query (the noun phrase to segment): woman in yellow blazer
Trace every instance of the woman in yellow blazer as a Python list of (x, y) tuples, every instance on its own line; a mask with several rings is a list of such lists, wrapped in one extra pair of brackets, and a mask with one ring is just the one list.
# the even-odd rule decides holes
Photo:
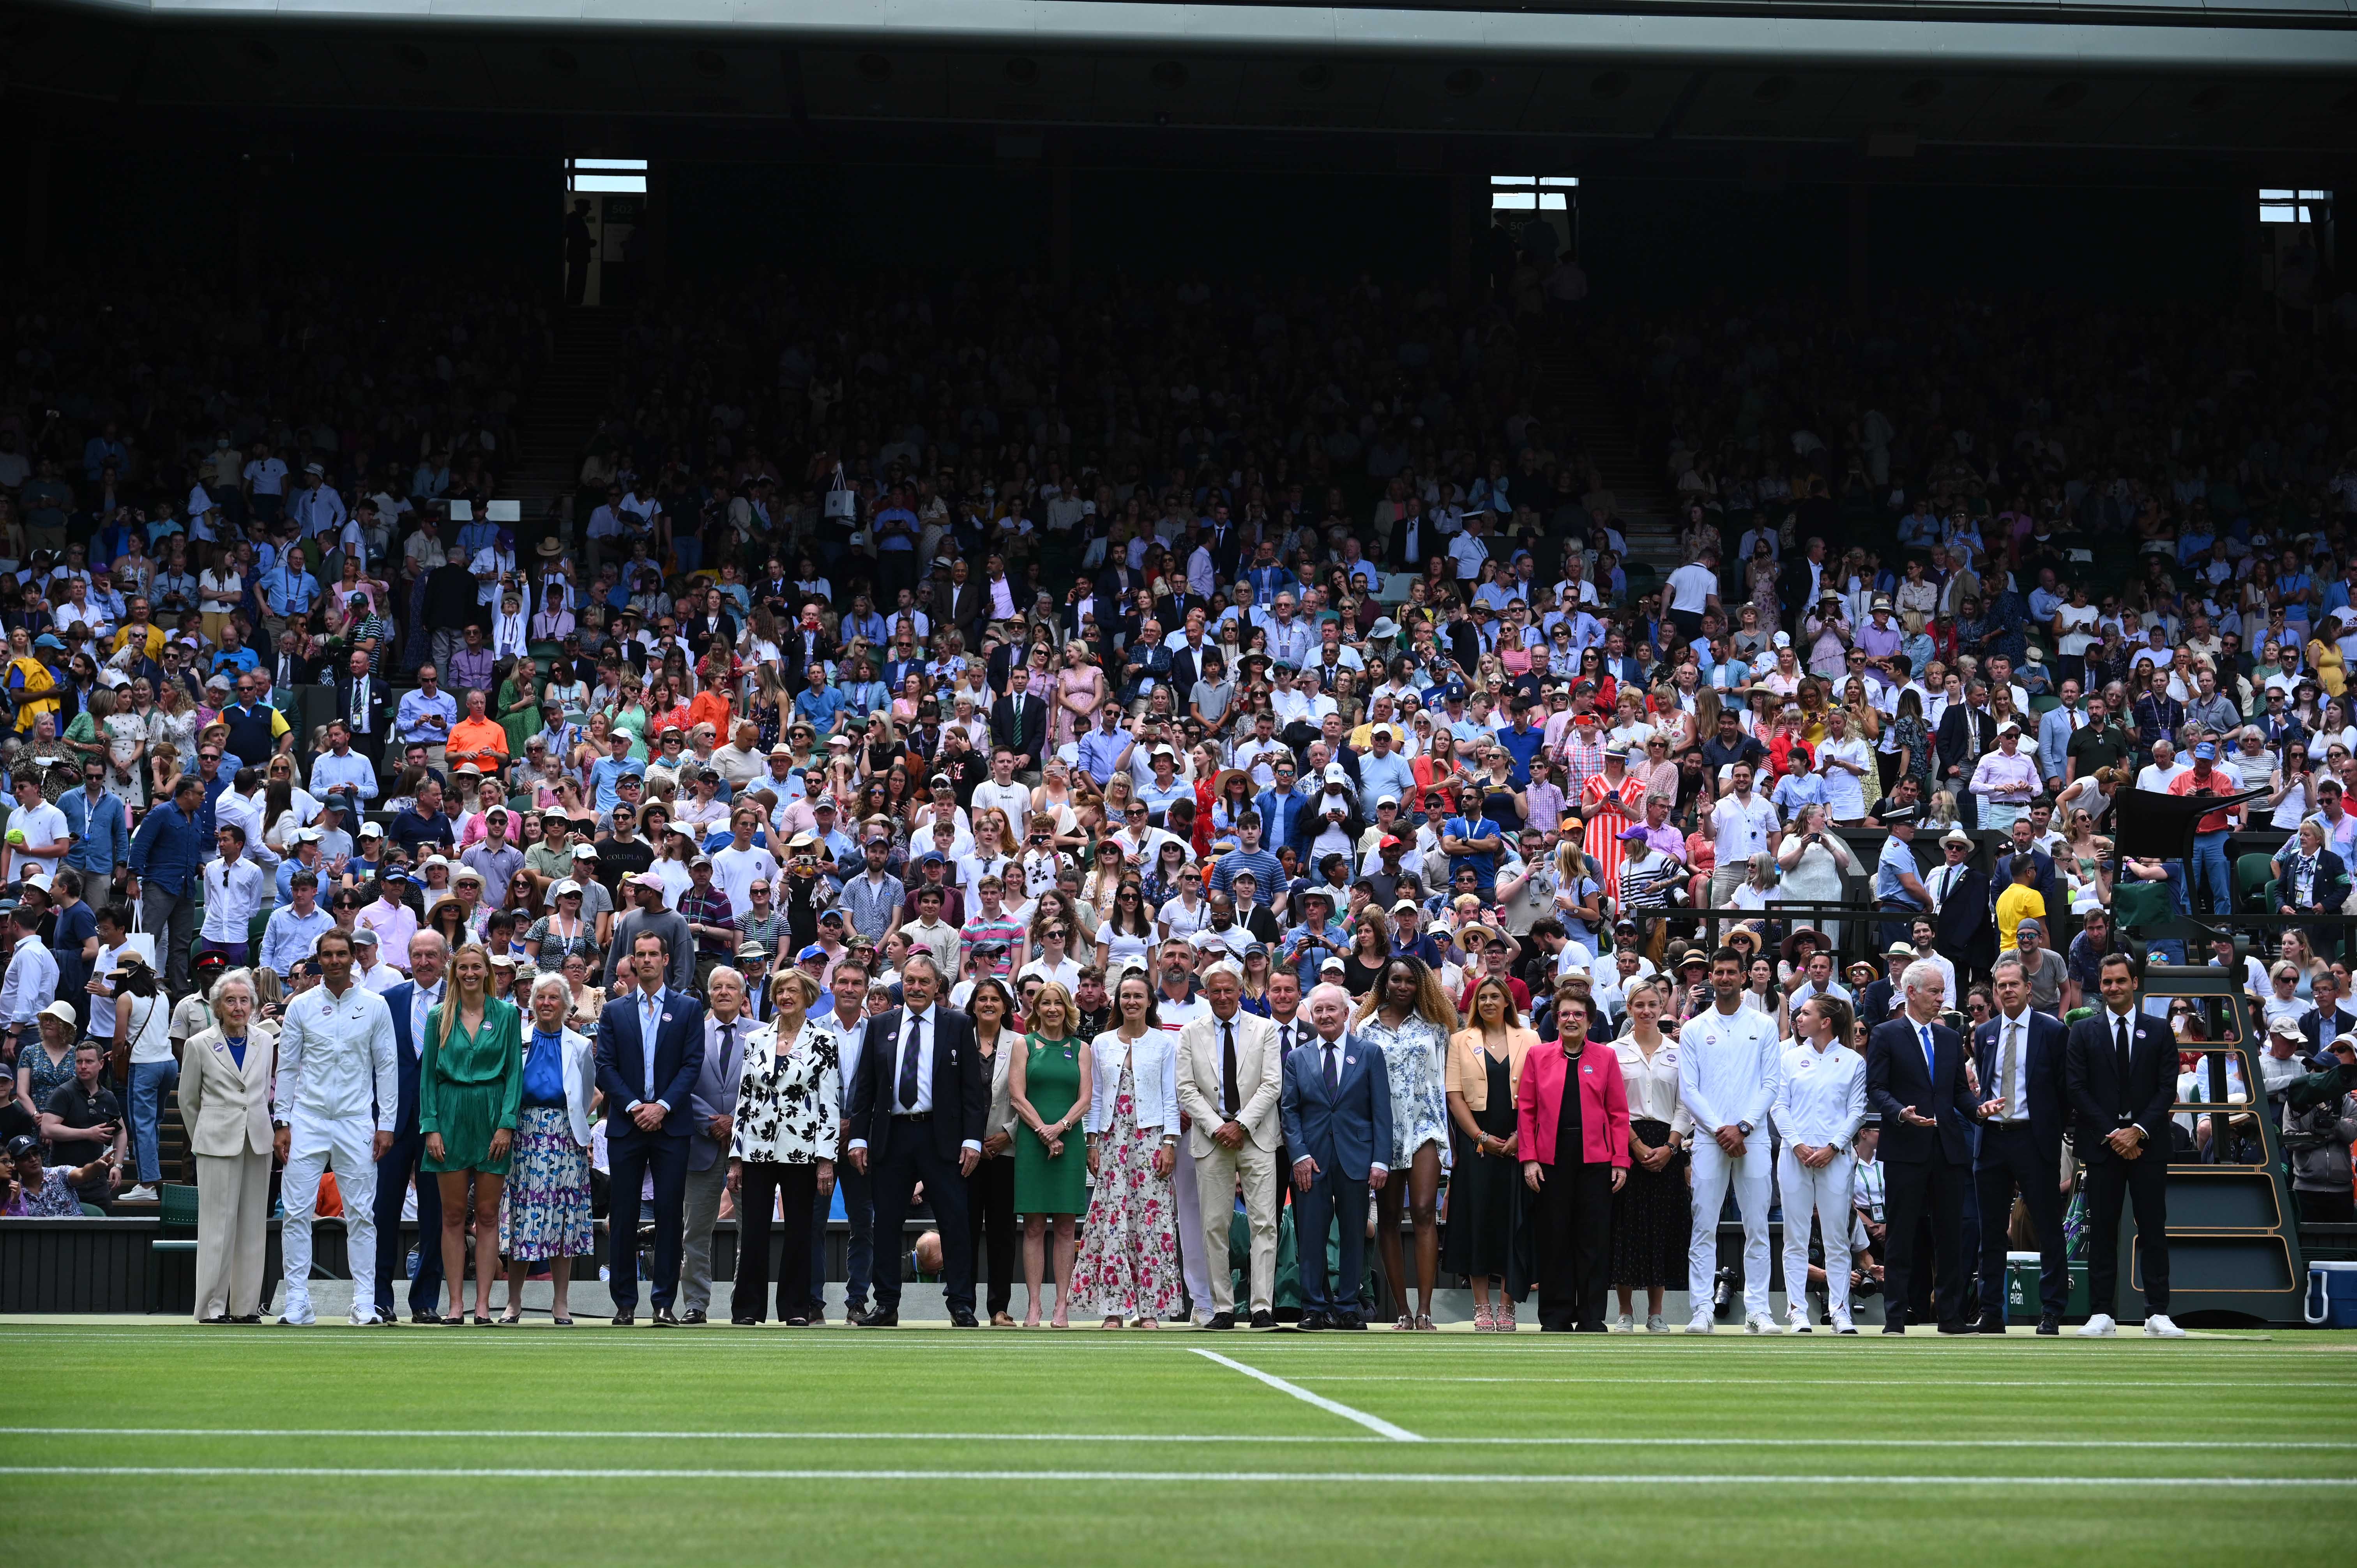
[(190, 1037), (184, 1049), (178, 1085), (179, 1107), (196, 1164), (199, 1201), (195, 1316), (199, 1324), (260, 1323), (273, 1147), (271, 1107), (277, 1030), (256, 1017), (256, 992), (250, 971), (238, 969), (221, 975), (209, 995), (216, 1025)]
[[(1534, 1232), (1529, 1194), (1522, 1176), (1517, 1137), (1517, 1095), (1526, 1058), (1539, 1037), (1520, 1020), (1512, 995), (1501, 980), (1482, 979), (1470, 999), (1471, 1026), (1455, 1033), (1448, 1041), (1445, 1079), (1454, 1147), (1448, 1217), (1446, 1270), (1468, 1276), (1474, 1297), (1476, 1331), (1514, 1331), (1516, 1305), (1535, 1280)], [(1494, 1309), (1490, 1299), (1493, 1284), (1501, 1293)]]

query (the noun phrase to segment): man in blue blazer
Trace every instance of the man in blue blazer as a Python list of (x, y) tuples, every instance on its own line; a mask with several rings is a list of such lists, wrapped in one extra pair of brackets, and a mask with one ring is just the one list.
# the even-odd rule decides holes
[(2149, 1337), (2185, 1337), (2167, 1315), (2169, 1291), (2166, 1172), (2171, 1151), (2169, 1113), (2177, 1095), (2179, 1051), (2170, 1032), (2136, 1005), (2142, 966), (2127, 954), (2105, 955), (2098, 971), (2102, 1010), (2071, 1026), (2063, 1069), (2075, 1125), (2075, 1152), (2085, 1165), (2084, 1192), (2089, 1230), (2090, 1317), (2078, 1332), (2084, 1337), (2115, 1336), (2121, 1206), (2124, 1197), (2132, 1203), (2147, 1305), (2144, 1330)]
[(1916, 1256), (1926, 1230), (1936, 1272), (1932, 1302), (1941, 1333), (1970, 1333), (1965, 1316), (1969, 1275), (1963, 1230), (1963, 1208), (1971, 1156), (1969, 1129), (1979, 1114), (1966, 1081), (1964, 1039), (1938, 1021), (1946, 979), (1937, 964), (1918, 960), (1900, 977), (1905, 1010), (1870, 1033), (1867, 1056), (1867, 1090), (1869, 1106), (1880, 1116), (1879, 1157), (1886, 1167), (1885, 1334), (1905, 1333)]
[[(427, 1013), (442, 1000), (448, 948), (439, 933), (420, 930), (412, 937), (408, 955), (412, 978), (383, 993), (395, 1035), (399, 1094), (393, 1144), (378, 1162), (374, 1209), (377, 1253), (375, 1293), (379, 1321), (395, 1322), (394, 1283), (405, 1272), (401, 1221), (404, 1193), (417, 1176), (425, 1142), (419, 1129), (419, 1076)], [(434, 1325), (443, 1321), (436, 1306), (444, 1276), (439, 1244), (441, 1211), (438, 1182), (416, 1180), (419, 1270), (409, 1289), (411, 1322)]]
[(703, 1058), (703, 1004), (694, 994), (665, 988), (671, 956), (663, 936), (642, 930), (633, 938), (629, 961), (636, 986), (606, 1004), (601, 1015), (596, 1057), (598, 1085), (605, 1097), (609, 1157), (609, 1287), (616, 1309), (612, 1321), (617, 1327), (632, 1326), (638, 1299), (637, 1258), (638, 1204), (646, 1174), (653, 1173), (655, 1240), (651, 1292), (654, 1326), (677, 1326), (672, 1307), (679, 1279), (683, 1240), (683, 1204), (694, 1118), (690, 1098)]
[(2004, 1274), (2007, 1248), (2007, 1222), (2017, 1189), (2026, 1206), (2038, 1240), (2041, 1262), (2040, 1335), (2057, 1335), (2068, 1302), (2069, 1274), (2064, 1231), (2060, 1150), (2070, 1116), (2064, 1065), (2068, 1030), (2056, 1017), (2031, 1009), (2026, 967), (2016, 954), (1999, 958), (1992, 972), (1996, 1015), (1975, 1030), (1974, 1047), (1983, 1101), (1977, 1109), (1983, 1126), (1975, 1160), (1975, 1178), (1981, 1219), (1980, 1331), (2003, 1334), (2007, 1319)]
[[(1285, 1058), (1280, 1112), (1286, 1144), (1293, 1154), (1297, 1253), (1304, 1302), (1303, 1329), (1365, 1329), (1358, 1306), (1370, 1195), (1385, 1186), (1393, 1139), (1391, 1099), (1383, 1054), (1346, 1033), (1350, 999), (1341, 987), (1327, 983), (1314, 989), (1307, 1004), (1315, 1035)], [(1326, 1238), (1339, 1217), (1339, 1276), (1329, 1282), (1325, 1267)]]

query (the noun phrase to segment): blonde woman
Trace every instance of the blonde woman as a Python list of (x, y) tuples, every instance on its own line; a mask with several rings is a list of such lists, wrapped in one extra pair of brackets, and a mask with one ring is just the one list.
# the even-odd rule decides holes
[(1087, 1164), (1094, 1182), (1071, 1286), (1084, 1309), (1100, 1314), (1103, 1328), (1156, 1328), (1181, 1302), (1176, 1208), (1171, 1182), (1180, 1131), (1176, 1090), (1176, 1035), (1160, 1028), (1154, 991), (1142, 972), (1125, 972), (1114, 993), (1115, 1026), (1091, 1042)]
[(779, 1320), (790, 1327), (810, 1326), (812, 1230), (814, 1206), (833, 1195), (843, 1103), (840, 1057), (843, 1043), (831, 1019), (812, 1019), (808, 1011), (820, 995), (817, 981), (798, 968), (780, 971), (770, 982), (771, 1020), (745, 1041), (730, 1152), (741, 1193), (739, 1264), (730, 1306), (732, 1324), (756, 1326), (768, 1316), (769, 1227), (782, 1197), (784, 1230), (776, 1300)]
[(1467, 1276), (1475, 1300), (1475, 1331), (1512, 1332), (1516, 1328), (1515, 1305), (1535, 1281), (1534, 1239), (1517, 1142), (1517, 1097), (1524, 1062), (1539, 1038), (1520, 1018), (1511, 990), (1493, 975), (1479, 982), (1471, 998), (1469, 1025), (1448, 1038), (1446, 1086), (1448, 1109), (1454, 1135), (1447, 1271)]
[(1016, 1138), (1014, 1207), (1023, 1217), (1023, 1258), (1028, 1300), (1024, 1327), (1039, 1326), (1049, 1221), (1054, 1226), (1053, 1273), (1058, 1296), (1049, 1326), (1067, 1328), (1076, 1244), (1075, 1219), (1088, 1206), (1085, 1155), (1068, 1142), (1073, 1125), (1085, 1120), (1092, 1102), (1093, 1051), (1077, 1034), (1080, 1012), (1065, 985), (1050, 980), (1034, 995), (1028, 1032), (1009, 1057), (1008, 1100), (1017, 1121), (1027, 1130)]
[(1677, 1044), (1661, 1029), (1666, 1004), (1664, 982), (1657, 978), (1633, 983), (1626, 994), (1627, 1026), (1614, 1045), (1629, 1103), (1631, 1164), (1627, 1181), (1613, 1197), (1609, 1273), (1619, 1294), (1620, 1331), (1633, 1329), (1632, 1292), (1641, 1288), (1648, 1294), (1647, 1332), (1669, 1332), (1663, 1313), (1665, 1290), (1684, 1283), (1691, 1219), (1684, 1165), (1694, 1123), (1680, 1100)]
[(419, 1128), (426, 1142), (423, 1168), (437, 1176), (442, 1204), (441, 1248), (450, 1298), (447, 1322), (464, 1323), (467, 1224), (471, 1216), (476, 1227), (476, 1326), (490, 1326), (490, 1286), (498, 1272), (501, 1195), (511, 1165), (522, 1087), (520, 1016), (514, 1004), (492, 997), (490, 955), (471, 941), (458, 949), (450, 962), (448, 988), (444, 1001), (429, 1011), (419, 1079)]
[(522, 1288), (533, 1262), (550, 1263), (554, 1324), (569, 1327), (570, 1259), (594, 1252), (596, 1246), (591, 1204), (590, 1116), (596, 1091), (594, 1044), (565, 1023), (572, 997), (565, 977), (551, 972), (534, 979), (528, 998), (532, 1024), (522, 1043), (521, 1090), (512, 1171), (501, 1187), (498, 1229), (499, 1251), (509, 1262), (505, 1326), (520, 1322)]

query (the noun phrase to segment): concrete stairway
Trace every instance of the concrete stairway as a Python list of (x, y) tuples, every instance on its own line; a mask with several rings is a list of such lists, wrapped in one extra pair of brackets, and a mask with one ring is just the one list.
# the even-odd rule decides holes
[(1544, 403), (1564, 410), (1579, 447), (1592, 456), (1607, 486), (1616, 497), (1632, 559), (1651, 563), (1663, 575), (1677, 565), (1674, 524), (1674, 499), (1661, 476), (1660, 463), (1640, 448), (1631, 423), (1625, 418), (1617, 397), (1575, 343), (1558, 339), (1539, 350)]
[[(575, 491), (584, 450), (608, 407), (623, 323), (621, 312), (576, 307), (560, 316), (551, 363), (524, 398), (520, 413), (521, 449), (517, 465), (506, 481), (506, 498), (519, 499), (526, 532), (537, 532), (552, 501), (565, 506)], [(570, 522), (560, 531), (576, 540), (587, 517)]]

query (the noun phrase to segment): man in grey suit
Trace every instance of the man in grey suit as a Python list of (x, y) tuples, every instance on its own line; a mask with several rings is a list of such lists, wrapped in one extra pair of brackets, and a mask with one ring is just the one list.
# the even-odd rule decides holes
[(712, 1285), (712, 1236), (729, 1168), (729, 1152), (743, 1058), (744, 1036), (758, 1026), (746, 1011), (747, 985), (739, 971), (726, 965), (714, 968), (705, 983), (702, 1050), (697, 1076), (688, 1094), (694, 1127), (689, 1144), (680, 1292), (682, 1326), (700, 1326), (706, 1322)]
[[(1302, 1329), (1366, 1328), (1356, 1300), (1362, 1273), (1369, 1196), (1384, 1187), (1393, 1136), (1391, 1097), (1382, 1053), (1347, 1035), (1350, 997), (1339, 985), (1324, 984), (1312, 991), (1308, 1005), (1315, 1036), (1285, 1059), (1281, 1115), (1286, 1146), (1294, 1155), (1297, 1246), (1304, 1305)], [(1327, 1235), (1339, 1218), (1339, 1279), (1329, 1282), (1325, 1265)]]

